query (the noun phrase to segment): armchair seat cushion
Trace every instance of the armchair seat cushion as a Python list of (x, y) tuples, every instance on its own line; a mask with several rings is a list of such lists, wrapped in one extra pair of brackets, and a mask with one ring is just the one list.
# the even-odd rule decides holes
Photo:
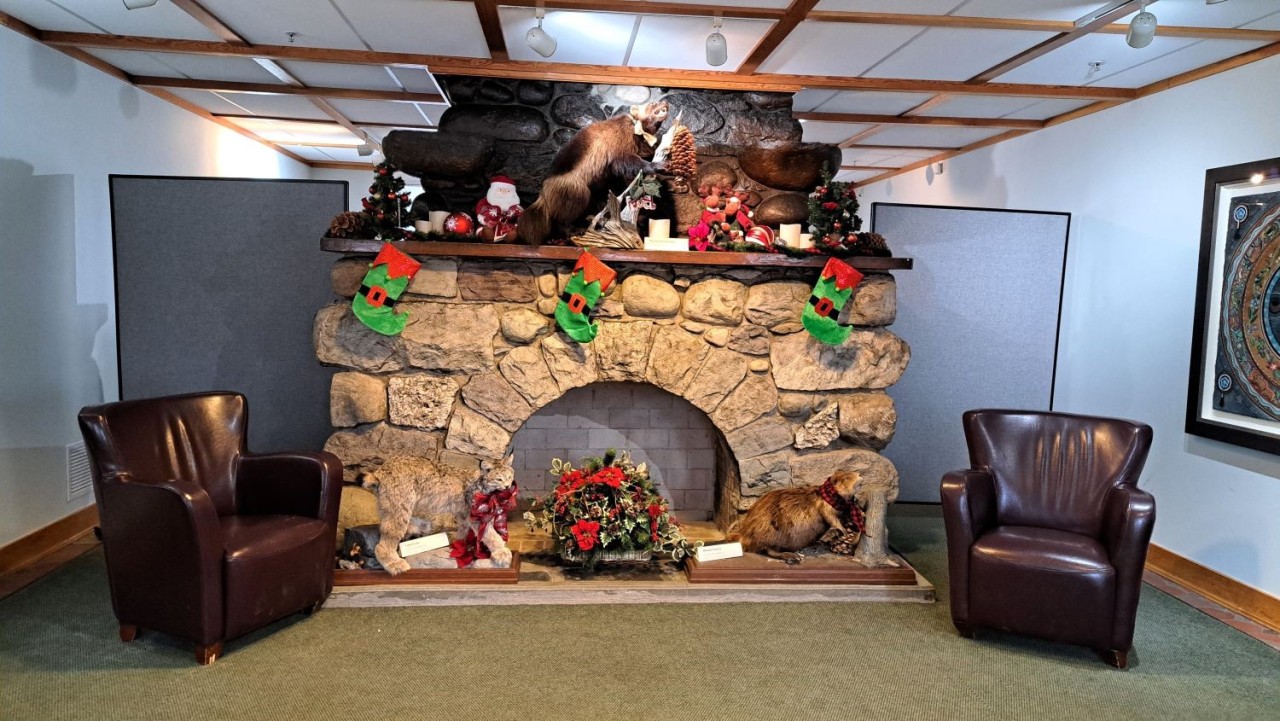
[(1099, 619), (1099, 613), (1110, 614), (1115, 601), (1115, 573), (1104, 547), (1091, 537), (1060, 530), (1027, 526), (1000, 526), (980, 536), (970, 549), (970, 589), (982, 589), (969, 598), (971, 619), (975, 624), (1049, 639), (1091, 643), (1099, 648), (1108, 648), (1111, 618)]
[(300, 516), (258, 515), (254, 516), (223, 516), (221, 522), (224, 537), (225, 621), (227, 637), (235, 637), (307, 607), (328, 595), (326, 568), (334, 564), (334, 542), (330, 526), (323, 521)]

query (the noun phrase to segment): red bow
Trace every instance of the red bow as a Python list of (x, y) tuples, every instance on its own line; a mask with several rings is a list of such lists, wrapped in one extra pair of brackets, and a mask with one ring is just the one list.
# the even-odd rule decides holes
[[(474, 495), (470, 511), (470, 518), (475, 522), (475, 526), (482, 530), (490, 523), (505, 542), (509, 537), (507, 514), (515, 509), (518, 486), (513, 483), (509, 488), (487, 494), (478, 492)], [(451, 545), (450, 557), (455, 559), (459, 568), (465, 568), (478, 559), (487, 559), (491, 557), (490, 551), (472, 527), (464, 539), (455, 539)]]

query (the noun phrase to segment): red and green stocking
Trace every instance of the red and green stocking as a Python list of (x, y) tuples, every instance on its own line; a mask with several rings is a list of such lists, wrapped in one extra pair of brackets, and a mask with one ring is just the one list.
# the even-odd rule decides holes
[(824, 267), (820, 277), (802, 313), (802, 323), (809, 333), (822, 342), (833, 345), (842, 344), (852, 332), (851, 326), (840, 323), (838, 319), (840, 313), (863, 277), (860, 272), (837, 258), (830, 258)]
[(585, 250), (579, 257), (555, 311), (556, 323), (571, 338), (580, 343), (588, 343), (596, 337), (600, 326), (589, 319), (589, 312), (594, 309), (600, 298), (616, 278), (616, 272)]
[(384, 245), (367, 272), (358, 293), (352, 300), (353, 313), (369, 328), (384, 335), (396, 335), (403, 331), (410, 317), (407, 312), (395, 313), (394, 306), (420, 267), (420, 263), (389, 244)]

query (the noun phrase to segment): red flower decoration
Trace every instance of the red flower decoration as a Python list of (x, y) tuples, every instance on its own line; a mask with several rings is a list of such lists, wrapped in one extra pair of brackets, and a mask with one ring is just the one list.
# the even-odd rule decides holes
[(827, 201), (822, 204), (822, 207), (826, 210), (831, 211), (835, 210), (839, 207), (837, 203), (833, 201)]
[(595, 545), (598, 539), (599, 523), (594, 521), (580, 520), (571, 529), (579, 549), (583, 551), (591, 550)]
[(620, 488), (625, 478), (625, 474), (621, 469), (614, 467), (606, 467), (596, 472), (591, 478), (591, 482), (607, 485), (613, 488)]

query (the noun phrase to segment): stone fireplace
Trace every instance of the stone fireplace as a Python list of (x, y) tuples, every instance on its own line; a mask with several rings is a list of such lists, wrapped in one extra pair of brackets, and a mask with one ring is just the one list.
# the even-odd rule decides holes
[[(651, 386), (683, 399), (704, 416), (714, 438), (713, 519), (724, 530), (764, 492), (791, 485), (819, 483), (839, 467), (862, 472), (869, 524), (883, 528), (885, 506), (897, 497), (897, 471), (879, 452), (893, 437), (897, 413), (885, 389), (899, 379), (909, 360), (909, 346), (887, 329), (896, 315), (895, 283), (890, 273), (869, 271), (845, 311), (856, 330), (843, 346), (826, 346), (805, 333), (799, 319), (819, 270), (812, 267), (756, 268), (611, 262), (619, 277), (593, 313), (602, 326), (594, 343), (578, 344), (557, 331), (552, 314), (573, 263), (427, 256), (399, 305), (412, 316), (400, 337), (381, 336), (360, 324), (349, 305), (372, 256), (346, 256), (335, 262), (331, 281), (339, 300), (319, 310), (314, 325), (315, 351), (320, 362), (341, 368), (332, 383), (331, 420), (336, 429), (325, 447), (343, 460), (348, 479), (398, 453), (424, 456), (464, 467), (506, 454), (531, 416), (576, 389)], [(538, 444), (536, 433), (524, 432), (533, 438), (513, 445), (527, 456)], [(885, 532), (872, 545), (884, 550)]]

